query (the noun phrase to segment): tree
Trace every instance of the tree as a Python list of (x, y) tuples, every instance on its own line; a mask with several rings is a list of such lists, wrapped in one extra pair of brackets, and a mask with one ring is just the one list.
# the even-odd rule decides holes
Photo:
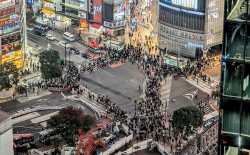
[(18, 70), (16, 66), (13, 62), (7, 62), (1, 65), (0, 66), (0, 90), (5, 88), (9, 88), (13, 85), (16, 85), (18, 82), (18, 76), (19, 78)]
[(194, 106), (187, 106), (189, 107), (184, 107), (179, 109), (175, 111), (174, 110), (173, 117), (173, 123), (172, 121), (173, 129), (174, 127), (176, 133), (182, 132), (185, 128), (185, 131), (188, 135), (191, 131), (192, 127), (196, 128), (200, 126), (202, 124), (203, 118), (202, 112), (196, 107)]
[(7, 88), (10, 88), (11, 87), (9, 77), (6, 73), (2, 72), (0, 72), (0, 90)]
[(61, 76), (62, 69), (61, 68), (61, 64), (60, 57), (58, 51), (57, 51), (50, 49), (51, 50), (46, 50), (40, 54), (39, 59), (41, 65), (41, 69), (42, 77), (45, 79), (49, 79), (59, 77)]
[(88, 115), (85, 115), (81, 108), (75, 108), (71, 106), (61, 110), (58, 114), (51, 118), (48, 122), (48, 127), (54, 129), (59, 133), (69, 146), (74, 146), (75, 142), (75, 137), (78, 132), (79, 129), (81, 129), (86, 132), (87, 131), (88, 131), (95, 122), (95, 119), (92, 117)]

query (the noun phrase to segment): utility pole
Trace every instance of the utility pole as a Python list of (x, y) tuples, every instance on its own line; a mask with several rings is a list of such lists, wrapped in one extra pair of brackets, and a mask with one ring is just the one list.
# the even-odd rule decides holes
[(22, 50), (23, 56), (22, 54), (23, 60), (22, 60), (23, 62), (23, 66), (24, 68), (25, 58), (26, 60), (27, 45), (27, 29), (26, 24), (27, 26), (26, 19), (26, 4), (25, 0), (23, 0), (21, 16), (22, 17), (21, 19), (23, 30), (23, 32), (21, 32), (23, 35), (23, 46)]
[(67, 60), (67, 44), (69, 43), (65, 42), (64, 45), (64, 53), (65, 51), (64, 55), (65, 54), (64, 59), (64, 63), (65, 67), (67, 64), (66, 60), (67, 62), (66, 58)]

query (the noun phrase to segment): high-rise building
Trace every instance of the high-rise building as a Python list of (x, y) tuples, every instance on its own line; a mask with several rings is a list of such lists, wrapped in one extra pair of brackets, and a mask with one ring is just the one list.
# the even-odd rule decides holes
[(159, 37), (159, 47), (167, 52), (190, 57), (194, 57), (198, 54), (202, 53), (202, 51), (210, 48), (211, 47), (222, 43), (223, 23), (223, 16), (224, 0), (159, 0), (159, 29), (158, 33)]
[(250, 84), (249, 86), (250, 72), (249, 68), (250, 66), (250, 18), (249, 14), (250, 4), (250, 0), (225, 0), (224, 34), (224, 38), (222, 58), (221, 92), (220, 111), (220, 121), (219, 144), (220, 144), (219, 151), (220, 155), (250, 155), (250, 105), (249, 101), (250, 97)]
[(24, 64), (24, 54), (26, 46), (26, 38), (25, 27), (26, 23), (25, 8), (25, 1), (21, 0), (0, 0), (0, 64), (8, 62), (13, 62), (17, 67), (18, 68), (22, 68)]

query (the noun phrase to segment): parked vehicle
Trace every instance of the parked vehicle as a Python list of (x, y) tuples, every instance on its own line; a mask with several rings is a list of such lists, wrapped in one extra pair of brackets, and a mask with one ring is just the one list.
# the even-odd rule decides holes
[(65, 39), (69, 41), (75, 41), (75, 39), (74, 35), (68, 32), (65, 32), (63, 35), (64, 39)]
[(88, 59), (88, 55), (85, 53), (81, 53), (81, 57), (87, 59)]
[(66, 45), (66, 48), (70, 48), (72, 46), (70, 44), (65, 41), (59, 41), (59, 43), (58, 44), (64, 48), (65, 48)]
[(27, 134), (15, 134), (13, 135), (14, 139), (13, 140), (14, 144), (14, 148), (17, 149), (17, 148), (21, 148), (25, 147), (28, 148), (32, 145), (34, 144), (34, 138), (33, 134), (29, 133)]
[(46, 36), (47, 39), (51, 41), (54, 41), (56, 39), (51, 33), (47, 33)]
[(77, 55), (81, 54), (80, 53), (80, 52), (77, 48), (71, 47), (69, 49), (71, 53), (73, 53)]

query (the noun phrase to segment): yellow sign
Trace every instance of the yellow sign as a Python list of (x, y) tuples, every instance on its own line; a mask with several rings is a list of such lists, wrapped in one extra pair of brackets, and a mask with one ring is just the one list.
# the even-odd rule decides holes
[(52, 9), (47, 7), (43, 7), (45, 8), (42, 8), (41, 12), (48, 16), (54, 16), (55, 15), (55, 11)]
[(20, 50), (16, 51), (15, 51), (5, 54), (6, 55), (2, 55), (2, 63), (11, 62), (12, 62), (16, 65), (18, 69), (22, 67), (23, 65), (23, 56), (24, 56), (22, 51)]

